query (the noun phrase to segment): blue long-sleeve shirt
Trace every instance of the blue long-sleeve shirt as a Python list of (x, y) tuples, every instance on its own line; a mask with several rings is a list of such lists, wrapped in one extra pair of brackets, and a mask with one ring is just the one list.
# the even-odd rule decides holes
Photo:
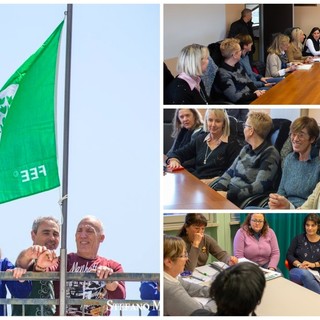
[[(31, 292), (32, 286), (30, 281), (18, 282), (20, 281), (12, 281), (0, 280), (0, 298), (6, 298), (7, 294), (7, 288), (8, 288), (13, 298), (27, 298)], [(2, 259), (0, 259), (1, 269), (1, 271), (5, 271), (9, 269), (13, 269), (16, 267), (6, 258)], [(0, 305), (0, 316), (4, 316), (6, 314), (7, 316), (7, 313), (4, 305)]]

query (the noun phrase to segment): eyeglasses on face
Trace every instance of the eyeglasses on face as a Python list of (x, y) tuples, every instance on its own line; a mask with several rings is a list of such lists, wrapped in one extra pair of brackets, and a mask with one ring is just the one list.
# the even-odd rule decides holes
[(185, 253), (179, 256), (178, 258), (188, 258), (188, 252), (185, 252)]
[(297, 138), (300, 139), (306, 139), (306, 138), (308, 135), (308, 133), (302, 132), (295, 133), (291, 132), (290, 131), (289, 135), (291, 139)]
[(251, 222), (262, 224), (260, 223), (264, 223), (264, 220), (251, 219)]
[(252, 126), (245, 123), (242, 124), (244, 130), (246, 127), (252, 128)]

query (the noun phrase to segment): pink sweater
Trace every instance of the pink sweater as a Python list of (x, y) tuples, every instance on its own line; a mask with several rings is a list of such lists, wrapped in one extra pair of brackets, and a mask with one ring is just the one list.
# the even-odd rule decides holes
[(280, 257), (280, 253), (277, 239), (275, 234), (273, 230), (269, 228), (265, 236), (261, 236), (258, 241), (253, 235), (249, 235), (242, 227), (237, 232), (234, 238), (234, 255), (238, 258), (244, 257), (258, 264), (267, 268), (271, 267), (276, 269), (279, 262)]

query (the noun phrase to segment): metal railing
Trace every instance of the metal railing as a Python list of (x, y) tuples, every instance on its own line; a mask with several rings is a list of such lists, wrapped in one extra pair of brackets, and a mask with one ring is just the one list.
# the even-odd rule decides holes
[[(133, 310), (137, 311), (139, 316), (141, 316), (143, 310), (148, 310), (148, 308), (155, 308), (159, 314), (160, 308), (159, 301), (147, 300), (112, 299), (112, 301), (105, 299), (78, 299), (66, 298), (66, 305), (98, 305), (111, 307), (112, 311), (118, 312), (120, 316), (123, 316), (123, 310)], [(25, 305), (38, 305), (42, 306), (42, 313), (43, 311), (43, 306), (48, 305), (60, 305), (60, 299), (20, 298), (0, 298), (0, 305), (22, 305), (22, 315), (24, 315)], [(107, 280), (114, 281), (137, 282), (146, 281), (152, 281), (159, 282), (160, 276), (158, 273), (113, 273)], [(45, 280), (54, 281), (58, 281), (60, 276), (60, 272), (26, 272), (21, 279), (35, 281)], [(102, 281), (96, 275), (95, 273), (80, 273), (66, 272), (66, 281)], [(0, 280), (5, 280), (9, 281), (11, 280), (18, 281), (14, 279), (11, 272), (0, 272)], [(116, 315), (113, 312), (112, 315)]]

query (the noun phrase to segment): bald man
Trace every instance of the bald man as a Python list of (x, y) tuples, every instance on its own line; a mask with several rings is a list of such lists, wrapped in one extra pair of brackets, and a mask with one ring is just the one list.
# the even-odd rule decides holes
[[(104, 298), (109, 300), (118, 299), (125, 299), (126, 292), (124, 281), (119, 281), (105, 282), (106, 279), (115, 272), (123, 272), (123, 268), (118, 262), (104, 258), (98, 255), (100, 244), (104, 241), (105, 237), (103, 226), (100, 220), (93, 216), (85, 216), (79, 223), (77, 227), (75, 237), (77, 249), (77, 253), (69, 253), (67, 256), (67, 272), (95, 272), (100, 280), (98, 281), (67, 281), (66, 294), (67, 298), (82, 299), (100, 299)], [(110, 315), (110, 307), (106, 305), (105, 306), (93, 305), (67, 305), (66, 316), (77, 316)], [(42, 255), (38, 256), (36, 271), (46, 271), (50, 263), (53, 259), (50, 254)], [(59, 297), (59, 282), (54, 282), (56, 299)], [(49, 267), (49, 271), (58, 271), (60, 266)]]

